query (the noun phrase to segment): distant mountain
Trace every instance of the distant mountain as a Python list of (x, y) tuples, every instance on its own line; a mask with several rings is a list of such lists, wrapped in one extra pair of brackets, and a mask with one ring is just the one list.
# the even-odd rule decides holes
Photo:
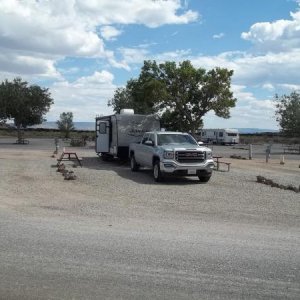
[(274, 132), (279, 132), (279, 130), (271, 129), (252, 128), (234, 128), (238, 130), (240, 134), (252, 134), (259, 133), (272, 132), (276, 133)]
[[(240, 134), (251, 134), (269, 132), (279, 132), (279, 130), (271, 129), (251, 128), (233, 128), (238, 130)], [(78, 130), (94, 131), (95, 129), (95, 122), (74, 122), (75, 129)], [(47, 122), (43, 122), (42, 124), (31, 126), (28, 128), (37, 128), (54, 129), (58, 129), (57, 125), (55, 121), (51, 121)]]
[[(74, 122), (75, 130), (79, 130), (94, 131), (95, 129), (95, 122)], [(43, 122), (42, 124), (31, 126), (28, 128), (35, 128), (54, 129), (58, 129), (57, 124), (55, 121), (51, 121), (47, 122)]]

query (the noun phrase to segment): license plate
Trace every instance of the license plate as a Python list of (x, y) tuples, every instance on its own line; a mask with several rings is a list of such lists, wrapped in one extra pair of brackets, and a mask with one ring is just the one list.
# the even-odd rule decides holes
[(188, 170), (188, 174), (191, 175), (196, 175), (196, 170)]

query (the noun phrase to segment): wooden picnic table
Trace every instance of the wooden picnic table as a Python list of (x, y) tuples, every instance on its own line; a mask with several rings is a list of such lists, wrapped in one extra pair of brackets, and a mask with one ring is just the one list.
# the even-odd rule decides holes
[(72, 151), (65, 151), (61, 154), (60, 158), (57, 159), (58, 163), (58, 166), (61, 161), (77, 161), (82, 168), (81, 160), (83, 159), (78, 157), (76, 152)]
[(217, 163), (216, 170), (219, 170), (220, 168), (220, 164), (224, 164), (227, 165), (227, 170), (229, 173), (231, 163), (218, 160), (224, 157), (222, 156), (213, 156), (213, 159), (216, 160), (216, 165)]
[(20, 138), (16, 140), (16, 144), (29, 144), (29, 140), (23, 139), (25, 138)]
[(213, 159), (216, 160), (217, 166), (217, 170), (219, 170), (219, 162), (220, 164), (219, 159), (223, 157), (221, 156), (213, 156)]

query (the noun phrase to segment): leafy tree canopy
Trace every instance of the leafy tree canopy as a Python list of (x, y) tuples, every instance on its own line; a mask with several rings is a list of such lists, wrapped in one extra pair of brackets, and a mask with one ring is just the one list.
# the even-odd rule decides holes
[(136, 113), (157, 113), (161, 115), (163, 125), (168, 129), (194, 132), (203, 125), (202, 117), (209, 111), (214, 111), (217, 116), (225, 118), (230, 118), (230, 108), (235, 106), (236, 101), (230, 89), (233, 71), (221, 68), (217, 68), (207, 71), (202, 68), (198, 69), (192, 66), (191, 61), (184, 61), (178, 64), (174, 62), (168, 62), (157, 64), (156, 61), (145, 61), (138, 79), (132, 79), (128, 81), (126, 87), (117, 89), (113, 98), (109, 101), (108, 105), (112, 107), (117, 114), (122, 108), (133, 108)]
[(8, 119), (13, 120), (15, 125), (19, 130), (26, 127), (41, 123), (45, 120), (43, 116), (49, 111), (50, 107), (53, 103), (53, 100), (50, 96), (48, 89), (39, 87), (38, 85), (33, 85), (29, 86), (28, 83), (20, 78), (16, 78), (11, 82), (6, 80), (1, 83), (0, 88), (0, 119), (4, 120)]
[(62, 112), (64, 113), (60, 114), (60, 118), (57, 122), (58, 127), (64, 134), (66, 139), (70, 137), (70, 132), (75, 129), (75, 127), (73, 121), (73, 113), (71, 112)]
[(280, 97), (275, 94), (276, 118), (284, 134), (291, 137), (300, 137), (300, 93), (296, 92), (293, 92), (289, 95), (284, 95)]

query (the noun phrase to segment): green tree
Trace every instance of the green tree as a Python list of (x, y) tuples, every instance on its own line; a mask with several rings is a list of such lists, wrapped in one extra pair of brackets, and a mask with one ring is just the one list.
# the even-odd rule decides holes
[[(162, 128), (165, 128), (172, 131), (176, 131), (187, 132), (191, 131), (191, 129), (188, 122), (183, 122), (183, 117), (176, 111), (174, 110), (172, 113), (170, 110), (166, 110), (162, 115), (160, 119)], [(199, 126), (195, 129), (202, 128), (203, 126), (203, 124), (202, 119), (199, 123)]]
[(44, 116), (49, 110), (51, 106), (54, 102), (50, 95), (49, 90), (36, 85), (29, 86), (28, 83), (20, 78), (16, 78), (11, 82), (6, 80), (1, 83), (0, 88), (0, 119), (5, 120), (14, 120), (14, 123), (17, 128), (18, 136), (19, 140), (21, 137), (21, 129), (34, 125), (40, 124), (45, 121)]
[(300, 137), (300, 93), (294, 91), (289, 95), (285, 95), (281, 96), (275, 95), (275, 103), (276, 109), (275, 113), (276, 115), (276, 119), (282, 129), (282, 131), (286, 136), (295, 137)]
[(230, 89), (233, 71), (221, 68), (217, 68), (207, 71), (202, 68), (198, 68), (193, 67), (190, 61), (184, 61), (178, 64), (174, 62), (166, 62), (158, 65), (155, 61), (145, 61), (138, 79), (130, 82), (123, 91), (126, 96), (126, 101), (121, 102), (116, 96), (110, 103), (113, 107), (115, 112), (120, 108), (119, 104), (124, 105), (130, 105), (130, 108), (138, 107), (142, 113), (157, 113), (161, 115), (164, 125), (168, 129), (188, 131), (195, 133), (197, 129), (203, 125), (203, 116), (212, 109), (218, 117), (230, 118), (230, 108), (235, 106), (236, 101)]
[(127, 87), (125, 88), (120, 87), (115, 91), (114, 96), (111, 100), (108, 101), (108, 106), (112, 106), (115, 113), (120, 113), (121, 109), (126, 108), (133, 108), (133, 102), (131, 98), (131, 94), (128, 88)]
[(60, 119), (57, 121), (58, 129), (64, 133), (64, 137), (67, 138), (71, 137), (70, 136), (70, 132), (75, 129), (75, 127), (73, 121), (73, 113), (71, 112), (62, 112), (64, 113), (60, 114)]
[(147, 97), (147, 93), (146, 84), (140, 80), (130, 79), (127, 83), (125, 88), (119, 88), (115, 91), (114, 96), (111, 100), (108, 101), (108, 106), (112, 106), (115, 113), (120, 113), (121, 109), (128, 108), (132, 109), (138, 114), (151, 114), (156, 112), (155, 105), (155, 101), (149, 97)]

